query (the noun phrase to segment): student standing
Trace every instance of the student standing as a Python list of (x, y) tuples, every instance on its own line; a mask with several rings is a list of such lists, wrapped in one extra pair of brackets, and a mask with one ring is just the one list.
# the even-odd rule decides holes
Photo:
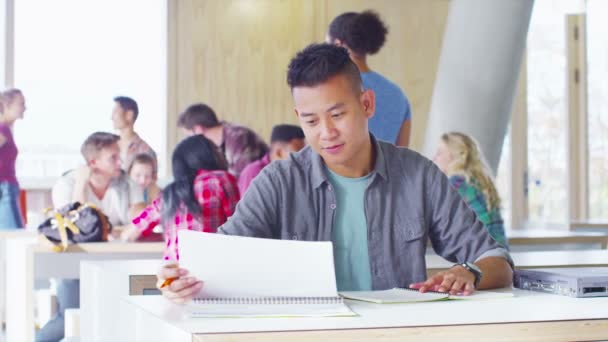
[[(411, 124), (411, 111), (409, 101), (401, 89), (394, 83), (375, 71), (371, 70), (367, 62), (367, 56), (375, 54), (381, 49), (385, 42), (388, 30), (377, 14), (371, 11), (365, 11), (361, 13), (350, 12), (344, 13), (334, 18), (329, 27), (327, 35), (328, 42), (346, 48), (352, 60), (357, 66), (360, 71), (364, 89), (371, 89), (375, 93), (376, 101), (376, 111), (369, 121), (369, 130), (377, 139), (393, 143), (398, 146), (408, 147), (410, 142)], [(398, 64), (401, 61), (393, 61)]]
[(22, 119), (25, 111), (25, 99), (21, 91), (17, 89), (9, 89), (0, 93), (0, 200), (0, 229), (8, 229), (23, 228), (23, 222), (18, 201), (20, 191), (18, 182), (16, 176), (15, 168), (18, 151), (12, 132), (13, 125), (16, 120)]

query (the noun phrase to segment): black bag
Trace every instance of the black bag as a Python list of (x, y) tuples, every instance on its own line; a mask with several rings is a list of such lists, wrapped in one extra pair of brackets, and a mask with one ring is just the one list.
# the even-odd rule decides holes
[(92, 204), (84, 204), (82, 205), (78, 202), (74, 202), (63, 207), (57, 210), (47, 210), (46, 212), (49, 217), (42, 223), (38, 226), (38, 232), (43, 235), (56, 246), (57, 251), (65, 251), (69, 243), (74, 244), (82, 242), (94, 242), (107, 241), (108, 234), (111, 232), (112, 227), (106, 215)]

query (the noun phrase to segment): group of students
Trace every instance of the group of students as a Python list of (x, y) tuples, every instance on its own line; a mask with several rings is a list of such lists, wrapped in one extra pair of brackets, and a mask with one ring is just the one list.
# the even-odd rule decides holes
[[(86, 165), (63, 175), (53, 189), (53, 203), (57, 208), (74, 201), (92, 202), (102, 208), (115, 228), (115, 238), (135, 241), (161, 223), (167, 241), (164, 260), (179, 261), (177, 231), (182, 229), (267, 238), (333, 241), (337, 283), (340, 290), (366, 290), (408, 286), (420, 289), (470, 293), (476, 289), (506, 286), (511, 282), (512, 261), (509, 255), (500, 210), (500, 200), (480, 150), (473, 138), (458, 132), (446, 133), (432, 162), (412, 151), (397, 146), (408, 146), (411, 128), (411, 114), (407, 98), (397, 86), (369, 68), (365, 56), (378, 52), (384, 43), (387, 29), (375, 12), (344, 13), (333, 20), (329, 27), (327, 43), (310, 45), (296, 55), (289, 64), (287, 76), (300, 126), (278, 125), (273, 128), (270, 147), (250, 129), (219, 120), (211, 107), (201, 103), (190, 106), (179, 117), (178, 124), (188, 136), (175, 147), (172, 156), (173, 181), (161, 190), (156, 184), (158, 167), (156, 153), (133, 131), (138, 112), (136, 101), (126, 97), (116, 97), (112, 120), (119, 135), (98, 131), (87, 138), (81, 149)], [(12, 124), (25, 112), (25, 99), (19, 90), (9, 90), (0, 95), (0, 229), (6, 213), (18, 209), (14, 195), (18, 188), (13, 168), (17, 152), (11, 133)], [(167, 278), (178, 278), (161, 291), (173, 302), (186, 302), (203, 289), (202, 281), (189, 276), (186, 271), (168, 262), (158, 273), (159, 285)], [(427, 279), (424, 258), (428, 239), (438, 254), (457, 263), (453, 268)], [(59, 340), (63, 335), (62, 316), (37, 333), (37, 341)], [(59, 299), (61, 308), (78, 307), (78, 281), (71, 281), (57, 291), (72, 298)], [(19, 227), (18, 212), (8, 226)]]

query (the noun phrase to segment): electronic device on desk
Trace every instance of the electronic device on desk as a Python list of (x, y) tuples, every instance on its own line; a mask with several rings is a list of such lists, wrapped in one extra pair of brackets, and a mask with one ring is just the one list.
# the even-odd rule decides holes
[(556, 294), (579, 298), (608, 296), (608, 267), (591, 267), (589, 268), (557, 268), (535, 269), (516, 270), (514, 276), (514, 287), (521, 289)]

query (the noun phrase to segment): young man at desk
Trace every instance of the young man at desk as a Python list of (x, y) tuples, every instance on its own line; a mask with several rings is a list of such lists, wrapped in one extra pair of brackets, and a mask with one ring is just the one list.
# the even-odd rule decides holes
[[(340, 291), (375, 290), (410, 286), (421, 291), (435, 290), (445, 292), (470, 294), (476, 289), (500, 288), (510, 285), (512, 278), (512, 262), (508, 252), (491, 238), (473, 212), (452, 188), (444, 174), (429, 160), (412, 151), (376, 140), (368, 131), (368, 119), (374, 115), (375, 97), (372, 90), (363, 89), (359, 71), (344, 48), (326, 44), (313, 44), (296, 55), (289, 65), (287, 78), (295, 104), (295, 111), (310, 146), (284, 160), (273, 163), (264, 169), (253, 182), (237, 207), (234, 215), (219, 229), (218, 233), (264, 238), (333, 242), (337, 284)], [(205, 281), (188, 276), (186, 270), (167, 264), (158, 272), (159, 288), (168, 278), (179, 278), (161, 289), (166, 297), (177, 303), (188, 301), (202, 289)], [(428, 237), (434, 249), (442, 257), (455, 263), (453, 267), (426, 280), (425, 253)]]

